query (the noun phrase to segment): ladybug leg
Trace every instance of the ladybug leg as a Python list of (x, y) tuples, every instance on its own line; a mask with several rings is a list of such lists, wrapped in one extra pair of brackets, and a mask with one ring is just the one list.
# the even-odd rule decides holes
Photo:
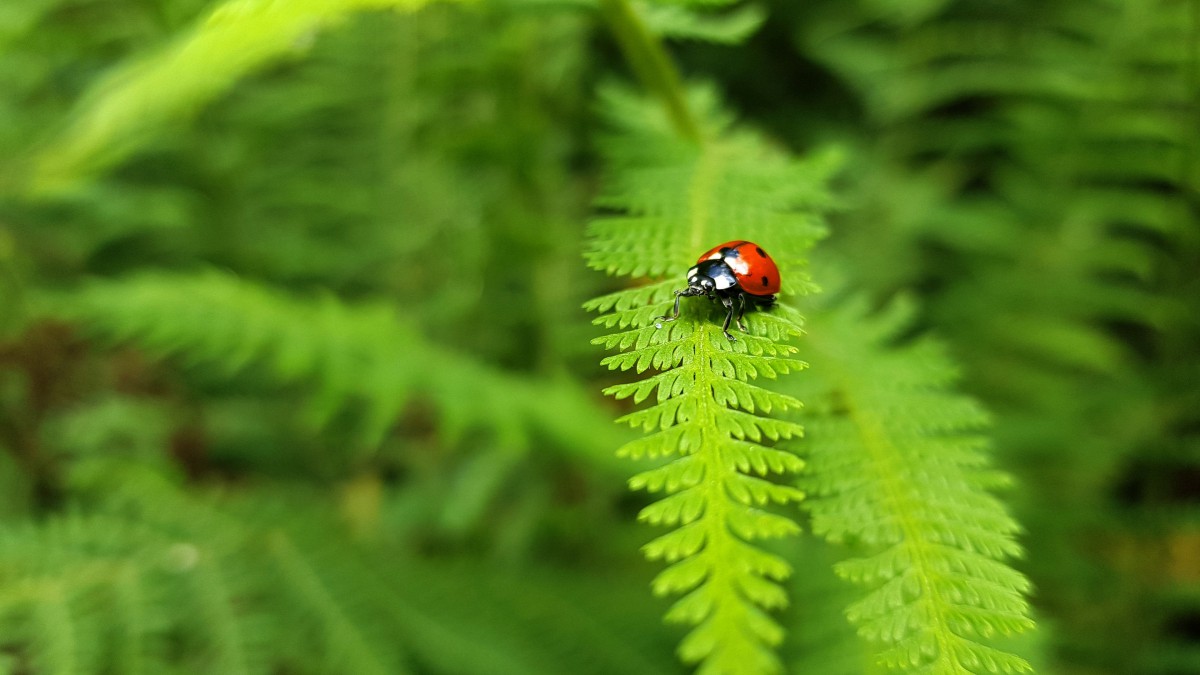
[(729, 327), (734, 315), (734, 304), (732, 299), (723, 296), (721, 299), (722, 304), (728, 309), (722, 328), (724, 334), (731, 342), (737, 340), (728, 330)]
[(749, 333), (744, 323), (743, 319), (746, 309), (747, 303), (745, 295), (744, 293), (738, 296), (740, 307), (736, 322), (737, 327), (742, 331)]
[(657, 323), (656, 327), (661, 328), (661, 322), (666, 322), (675, 321), (680, 316), (680, 303), (684, 290), (677, 290), (674, 292), (675, 296), (673, 311), (672, 316), (661, 316), (656, 319)]

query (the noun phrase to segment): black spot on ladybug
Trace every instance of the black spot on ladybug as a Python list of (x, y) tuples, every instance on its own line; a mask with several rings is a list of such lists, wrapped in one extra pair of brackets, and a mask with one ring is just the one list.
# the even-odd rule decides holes
[(767, 255), (762, 248), (758, 247), (756, 247), (756, 251), (759, 256), (764, 257), (768, 257)]
[(762, 279), (762, 284), (764, 287), (769, 285), (769, 280), (767, 276), (763, 276)]

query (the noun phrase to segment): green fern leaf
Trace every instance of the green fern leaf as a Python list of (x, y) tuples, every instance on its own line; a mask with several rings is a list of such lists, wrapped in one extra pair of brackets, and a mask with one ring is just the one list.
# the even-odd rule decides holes
[(2, 672), (76, 673), (169, 673), (341, 675), (347, 673), (392, 673), (419, 672), (594, 673), (661, 673), (667, 670), (651, 649), (630, 646), (656, 638), (643, 628), (650, 619), (624, 599), (613, 581), (540, 570), (536, 582), (465, 561), (421, 561), (404, 544), (370, 545), (349, 540), (332, 504), (316, 493), (276, 486), (241, 494), (226, 494), (219, 504), (185, 494), (145, 464), (89, 459), (94, 480), (88, 501), (93, 514), (69, 513), (0, 529), (0, 638), (12, 660), (0, 660)]
[(304, 50), (317, 32), (354, 11), (389, 8), (415, 10), (427, 4), (429, 0), (291, 0), (282, 3), (271, 0), (226, 0), (193, 29), (159, 53), (135, 60), (114, 71), (91, 89), (61, 136), (39, 157), (31, 181), (32, 191), (43, 192), (60, 190), (121, 159), (146, 140), (148, 132), (218, 96), (244, 76), (267, 63)]
[(394, 309), (382, 303), (350, 305), (326, 294), (316, 301), (302, 299), (213, 270), (189, 275), (146, 274), (121, 280), (95, 281), (72, 295), (54, 298), (54, 310), (109, 338), (134, 341), (160, 356), (176, 356), (228, 376), (256, 368), (281, 384), (306, 383), (312, 385), (310, 416), (319, 425), (350, 406), (361, 412), (360, 437), (365, 446), (374, 446), (385, 436), (407, 404), (418, 394), (431, 401), (440, 414), (442, 428), (454, 437), (472, 428), (492, 432), (502, 448), (528, 447), (535, 433), (558, 441), (554, 446), (582, 454), (581, 460), (608, 467), (606, 443), (618, 440), (596, 406), (567, 382), (519, 377), (423, 339), (418, 329), (401, 320)]
[[(266, 645), (259, 627), (261, 608), (247, 607), (242, 577), (227, 568), (233, 537), (216, 535), (200, 509), (181, 507), (173, 492), (155, 489), (144, 520), (131, 520), (124, 515), (61, 515), (36, 526), (6, 529), (0, 537), (0, 638), (28, 653), (38, 672), (71, 674), (113, 671), (110, 666), (119, 666), (121, 673), (171, 673), (171, 660), (185, 651), (198, 672), (268, 673)], [(187, 641), (168, 648), (169, 632), (186, 629)]]
[(655, 318), (671, 309), (671, 291), (698, 254), (718, 242), (750, 237), (775, 254), (785, 277), (785, 292), (801, 293), (812, 287), (800, 266), (804, 253), (823, 230), (816, 211), (823, 197), (818, 166), (797, 162), (772, 150), (752, 134), (733, 131), (708, 90), (692, 90), (689, 103), (698, 114), (706, 140), (698, 145), (677, 136), (663, 111), (621, 91), (608, 90), (605, 105), (615, 130), (605, 143), (611, 172), (598, 204), (614, 213), (593, 222), (587, 259), (595, 269), (634, 276), (670, 276), (666, 280), (604, 296), (587, 303), (587, 308), (605, 313), (594, 322), (619, 331), (593, 340), (616, 353), (601, 361), (607, 368), (645, 375), (640, 380), (610, 387), (604, 393), (647, 405), (619, 420), (647, 433), (618, 451), (630, 459), (670, 459), (631, 478), (630, 487), (666, 495), (640, 512), (641, 521), (674, 529), (644, 546), (646, 557), (669, 564), (652, 583), (657, 595), (683, 594), (666, 615), (669, 621), (695, 625), (678, 650), (683, 661), (699, 663), (701, 673), (772, 673), (782, 670), (774, 649), (784, 632), (768, 612), (788, 603), (779, 582), (790, 574), (790, 564), (755, 544), (760, 540), (792, 536), (800, 530), (794, 521), (768, 509), (801, 500), (798, 489), (772, 481), (769, 477), (798, 472), (802, 460), (772, 444), (802, 434), (795, 422), (767, 417), (800, 407), (798, 399), (762, 388), (755, 380), (776, 377), (804, 368), (787, 341), (801, 333), (799, 315), (783, 305), (747, 316), (750, 333), (727, 341), (704, 299), (687, 303), (679, 321), (658, 325)]
[(840, 562), (834, 568), (841, 577), (871, 590), (846, 611), (862, 637), (883, 647), (877, 656), (881, 664), (906, 672), (951, 675), (970, 673), (1020, 673), (1032, 670), (1026, 660), (983, 643), (994, 637), (1022, 632), (1033, 628), (1025, 596), (1030, 590), (1029, 580), (1003, 562), (1022, 553), (1014, 538), (1020, 528), (988, 489), (1004, 485), (1008, 478), (990, 469), (979, 430), (987, 424), (987, 414), (974, 402), (948, 390), (955, 374), (937, 342), (922, 341), (896, 349), (888, 346), (908, 322), (902, 307), (884, 317), (870, 317), (863, 301), (811, 314), (811, 334), (803, 352), (815, 365), (797, 390), (821, 411), (804, 417), (810, 434), (804, 446), (810, 469), (799, 485), (811, 496), (803, 506), (812, 516), (813, 532), (833, 542), (852, 542), (869, 548), (869, 555)]
[[(882, 167), (894, 163), (900, 170), (876, 179), (864, 196), (873, 222), (860, 225), (866, 243), (853, 254), (896, 256), (895, 249), (931, 237), (975, 271), (936, 295), (930, 309), (951, 334), (984, 387), (1003, 398), (1059, 406), (1063, 395), (1055, 389), (1081, 372), (1116, 374), (1130, 360), (1127, 347), (1100, 326), (1114, 320), (1149, 326), (1159, 324), (1168, 311), (1146, 290), (1158, 253), (1147, 243), (1176, 229), (1186, 218), (1186, 126), (1188, 45), (1194, 42), (1189, 3), (1164, 1), (1129, 5), (1071, 1), (1059, 12), (1012, 15), (1000, 5), (973, 12), (926, 15), (920, 28), (888, 34), (863, 17), (829, 23), (863, 28), (812, 36), (813, 52), (860, 90), (874, 123), (889, 140), (880, 146), (898, 154), (869, 161)], [(986, 112), (964, 116), (946, 115), (945, 110), (986, 101)], [(1148, 85), (1145, 70), (1151, 62), (1160, 80)], [(925, 193), (919, 201), (889, 197)], [(998, 156), (1024, 158), (1018, 162), (991, 161)], [(886, 195), (887, 204), (872, 205), (875, 195)]]

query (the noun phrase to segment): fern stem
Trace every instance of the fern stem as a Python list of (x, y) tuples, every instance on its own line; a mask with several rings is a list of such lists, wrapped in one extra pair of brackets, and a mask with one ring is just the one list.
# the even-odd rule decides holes
[(627, 0), (601, 0), (600, 7), (607, 19), (626, 59), (645, 87), (661, 100), (672, 123), (681, 136), (698, 145), (703, 144), (704, 139), (699, 126), (687, 103), (681, 79), (677, 70), (659, 39), (652, 34)]

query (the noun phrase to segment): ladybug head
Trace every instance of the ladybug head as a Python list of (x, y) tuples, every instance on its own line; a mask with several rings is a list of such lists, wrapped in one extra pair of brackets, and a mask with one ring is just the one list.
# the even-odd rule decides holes
[(717, 292), (736, 286), (737, 282), (736, 277), (726, 263), (720, 260), (705, 260), (690, 268), (687, 275), (688, 287), (678, 292), (684, 296), (710, 296)]
[(712, 294), (716, 289), (715, 281), (711, 277), (704, 275), (690, 274), (688, 278), (688, 287), (675, 292), (679, 295), (686, 296), (704, 296)]

